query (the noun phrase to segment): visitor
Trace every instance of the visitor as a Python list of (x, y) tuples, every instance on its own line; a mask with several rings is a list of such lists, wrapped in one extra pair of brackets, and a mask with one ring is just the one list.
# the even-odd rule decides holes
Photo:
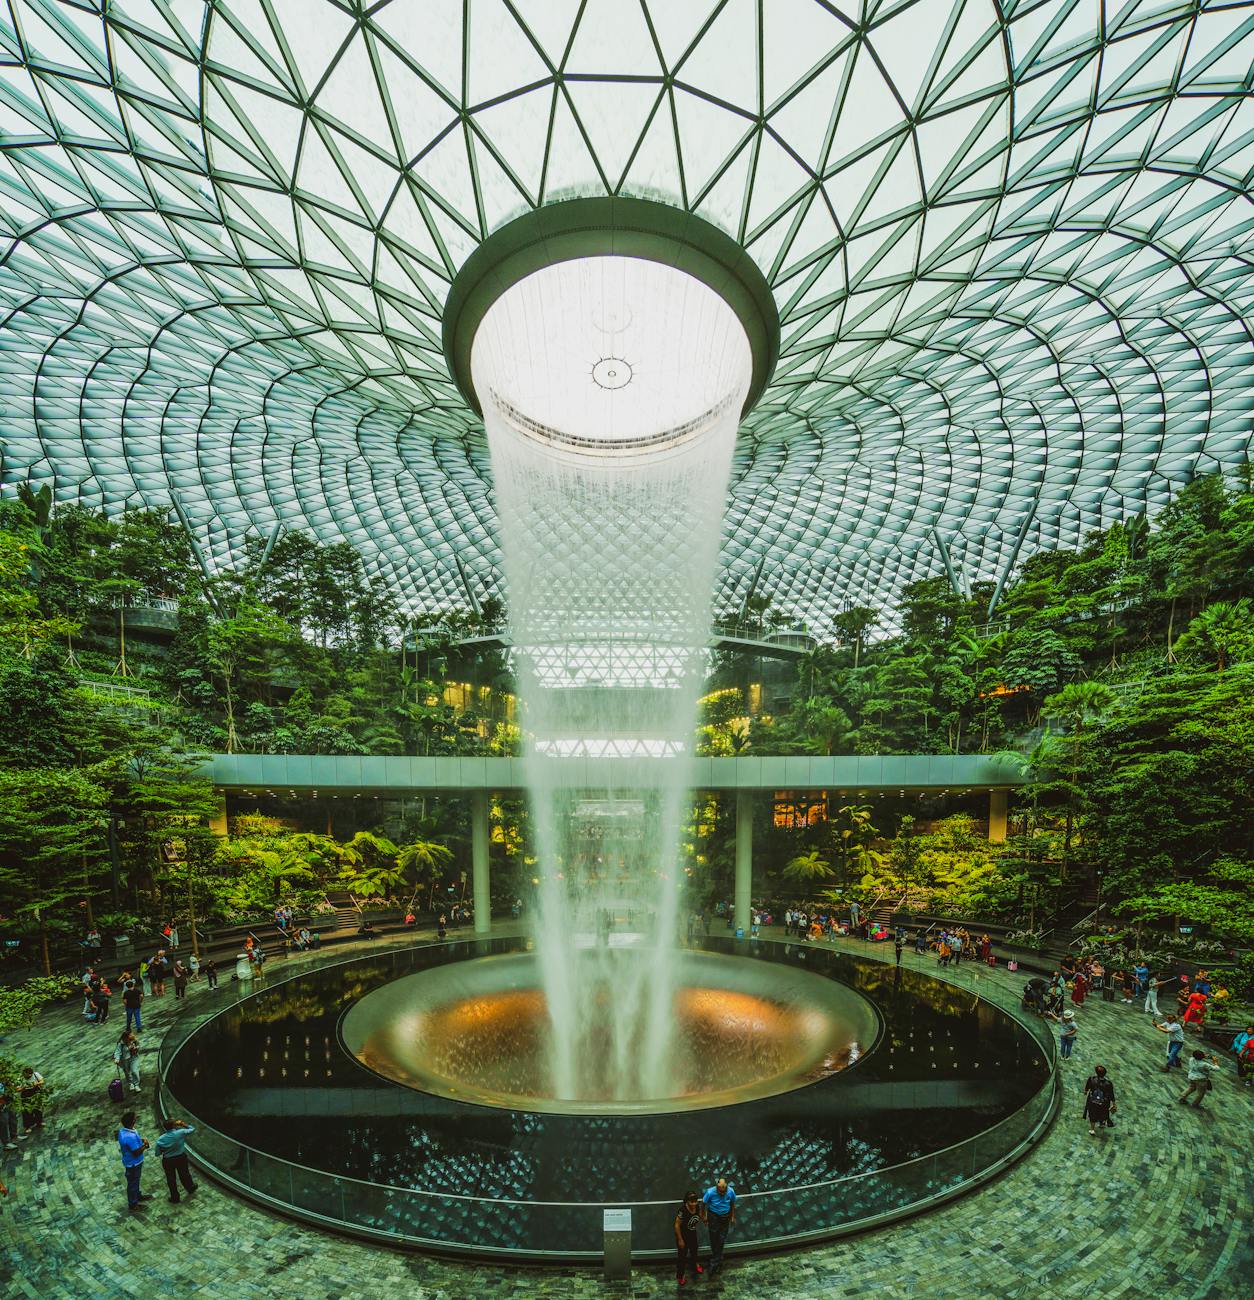
[(1190, 978), (1187, 974), (1181, 974), (1180, 979), (1181, 986), (1177, 993), (1177, 1010), (1178, 1016), (1182, 1021), (1190, 1000), (1193, 991)]
[[(1078, 1028), (1075, 1018), (1075, 1011), (1069, 1008), (1062, 1012), (1060, 1020), (1060, 1033), (1059, 1042), (1061, 1059), (1065, 1060), (1070, 1059), (1078, 1036)], [(1059, 1019), (1056, 1015), (1052, 1018)]]
[(857, 931), (860, 921), (860, 908), (857, 901), (853, 901), (850, 906), (851, 918), (851, 930)]
[(1114, 1088), (1103, 1065), (1097, 1065), (1092, 1076), (1085, 1082), (1085, 1102), (1083, 1114), (1088, 1121), (1090, 1136), (1096, 1136), (1096, 1126), (1113, 1127), (1112, 1114), (1116, 1109)]
[(943, 968), (948, 967), (951, 956), (951, 949), (946, 935), (943, 932), (938, 945), (938, 965)]
[[(408, 908), (404, 920), (405, 927), (413, 927), (416, 923), (416, 917), (412, 910)], [(302, 940), (300, 947), (304, 948), (304, 940), (306, 932), (303, 929), (298, 937)]]
[(144, 994), (142, 988), (137, 985), (134, 980), (128, 980), (124, 986), (123, 991), (123, 1003), (126, 1014), (126, 1031), (133, 1029), (137, 1032), (142, 1032), (141, 1011)]
[(1250, 1037), (1245, 1044), (1237, 1058), (1238, 1078), (1248, 1088), (1254, 1086), (1254, 1037)]
[(1201, 1050), (1194, 1050), (1187, 1069), (1187, 1089), (1178, 1100), (1180, 1104), (1185, 1104), (1189, 1096), (1196, 1093), (1198, 1099), (1192, 1103), (1193, 1108), (1201, 1108), (1205, 1097), (1213, 1085), (1212, 1076), (1220, 1070), (1218, 1058), (1212, 1055), (1208, 1060), (1205, 1052)]
[(172, 919), (165, 932), (169, 940), (169, 945), (172, 950), (176, 949), (180, 946), (179, 933), (176, 921)]
[(17, 1149), (18, 1133), (17, 1110), (13, 1095), (4, 1080), (0, 1077), (0, 1145), (9, 1150)]
[(902, 930), (898, 929), (895, 936), (894, 941), (895, 965), (900, 968), (905, 938)]
[(444, 913), (440, 913), (437, 920), (437, 939), (444, 940), (447, 936), (447, 918)]
[(152, 989), (152, 995), (157, 998), (165, 995), (165, 979), (168, 968), (164, 949), (158, 951), (149, 964), (149, 973)]
[(152, 996), (151, 973), (151, 963), (146, 957), (139, 961), (138, 972), (143, 993), (147, 996)]
[(89, 966), (84, 969), (81, 979), (83, 998), (83, 1004), (82, 1013), (85, 1020), (94, 1021), (95, 1017), (95, 1011), (92, 999), (95, 983), (98, 978), (93, 967)]
[(1193, 981), (1192, 986), (1194, 993), (1200, 993), (1209, 998), (1213, 990), (1212, 985), (1207, 971), (1199, 969)]
[(735, 1209), (736, 1193), (725, 1177), (720, 1177), (713, 1186), (707, 1189), (702, 1199), (702, 1216), (707, 1225), (710, 1240), (711, 1256), (709, 1273), (711, 1280), (722, 1269), (724, 1247), (727, 1236), (735, 1220)]
[(1167, 1061), (1163, 1069), (1163, 1073), (1175, 1068), (1179, 1068), (1179, 1058), (1185, 1040), (1183, 1027), (1180, 1021), (1172, 1016), (1165, 1021), (1155, 1022), (1155, 1028), (1168, 1034), (1168, 1044)]
[(189, 971), (180, 959), (175, 961), (172, 973), (173, 977), (174, 991), (176, 1000), (185, 999)]
[(92, 1000), (96, 1013), (96, 1024), (103, 1024), (107, 1022), (111, 1003), (111, 989), (102, 979), (93, 993)]
[(193, 952), (189, 958), (188, 965), (189, 979), (194, 982), (198, 980), (201, 968), (200, 960), (197, 954)]
[(990, 935), (986, 932), (981, 937), (979, 944), (979, 955), (980, 959), (984, 964), (988, 964), (992, 955), (991, 950), (992, 944)]
[(1148, 1015), (1158, 1015), (1158, 991), (1165, 984), (1173, 984), (1176, 980), (1159, 979), (1157, 975), (1152, 975), (1146, 980), (1145, 989), (1145, 1010)]
[(140, 1046), (133, 1032), (129, 1028), (124, 1030), (115, 1047), (112, 1058), (116, 1067), (124, 1079), (128, 1091), (135, 1093), (141, 1092), (140, 1079)]
[(1066, 979), (1063, 971), (1055, 969), (1049, 986), (1050, 1010), (1056, 1015), (1060, 1013), (1064, 1003), (1066, 992)]
[(925, 955), (927, 947), (927, 940), (926, 933), (921, 930), (916, 934), (915, 941), (915, 950), (918, 955)]
[(1075, 975), (1071, 995), (1071, 1000), (1075, 1006), (1082, 1006), (1086, 998), (1089, 986), (1088, 980), (1083, 970), (1078, 970)]
[(698, 1194), (694, 1189), (685, 1193), (674, 1220), (674, 1228), (677, 1250), (677, 1283), (681, 1286), (686, 1285), (689, 1265), (695, 1275), (700, 1275), (703, 1271), (698, 1259), (698, 1229), (702, 1220)]
[(180, 1181), (184, 1190), (189, 1197), (197, 1190), (191, 1175), (185, 1145), (186, 1139), (196, 1129), (185, 1121), (166, 1118), (163, 1122), (163, 1133), (157, 1138), (156, 1147), (160, 1155), (171, 1202), (177, 1204), (180, 1200), (178, 1185)]
[(215, 960), (211, 958), (204, 963), (202, 968), (207, 980), (208, 989), (215, 989), (218, 985), (218, 971)]
[(1190, 1027), (1200, 1033), (1203, 1029), (1206, 1010), (1207, 996), (1197, 990), (1195, 985), (1194, 990), (1190, 995), (1183, 1017), (1183, 1022), (1186, 1027)]
[(141, 1193), (141, 1181), (144, 1153), (150, 1144), (139, 1135), (135, 1128), (136, 1116), (134, 1111), (126, 1111), (121, 1118), (121, 1126), (116, 1134), (125, 1173), (128, 1210), (132, 1212), (138, 1209), (143, 1202), (152, 1198)]
[(253, 967), (253, 978), (259, 984), (264, 982), (265, 973), (264, 968), (268, 957), (262, 946), (258, 945), (251, 951), (251, 959)]
[(1148, 990), (1149, 972), (1148, 965), (1142, 960), (1138, 960), (1134, 967), (1134, 974), (1136, 982), (1137, 996), (1145, 996)]
[(1250, 1048), (1254, 1041), (1254, 1025), (1247, 1025), (1245, 1029), (1234, 1037), (1229, 1049), (1237, 1060), (1237, 1079), (1244, 1081), (1247, 1086), (1251, 1086), (1253, 1071), (1246, 1071), (1243, 1067), (1243, 1060), (1248, 1056), (1253, 1067), (1254, 1065), (1254, 1048)]

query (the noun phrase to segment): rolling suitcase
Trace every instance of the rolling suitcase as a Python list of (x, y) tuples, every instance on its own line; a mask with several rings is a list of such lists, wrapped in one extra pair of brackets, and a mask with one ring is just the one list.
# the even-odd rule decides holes
[(124, 1088), (121, 1078), (116, 1076), (108, 1083), (108, 1094), (109, 1098), (112, 1102), (119, 1103), (123, 1101), (124, 1097)]

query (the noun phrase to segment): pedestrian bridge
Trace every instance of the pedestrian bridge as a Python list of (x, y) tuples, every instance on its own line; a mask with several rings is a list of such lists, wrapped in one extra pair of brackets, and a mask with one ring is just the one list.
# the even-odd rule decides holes
[[(547, 761), (561, 764), (564, 785), (583, 785), (590, 789), (621, 787), (640, 771), (640, 763), (673, 764), (678, 778), (696, 790), (757, 790), (824, 791), (847, 795), (930, 792), (959, 794), (979, 790), (1006, 790), (1027, 781), (1021, 763), (991, 755), (859, 755), (855, 756), (737, 757), (674, 759), (561, 758)], [(512, 792), (527, 788), (530, 761), (518, 758), (216, 754), (206, 760), (202, 770), (220, 789), (253, 793), (403, 795), (411, 793)]]

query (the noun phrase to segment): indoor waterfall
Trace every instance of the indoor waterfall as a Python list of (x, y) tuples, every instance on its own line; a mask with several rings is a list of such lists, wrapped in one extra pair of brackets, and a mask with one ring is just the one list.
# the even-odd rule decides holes
[(560, 263), (521, 279), (497, 299), (478, 329), (471, 359), (491, 451), (539, 882), (536, 936), (550, 1020), (554, 1096), (575, 1099), (671, 1096), (674, 1010), (684, 879), (680, 837), (690, 798), (690, 761), (709, 633), (712, 589), (737, 423), (750, 379), (750, 348), (732, 309), (707, 285), (671, 267), (645, 260), (607, 256)]

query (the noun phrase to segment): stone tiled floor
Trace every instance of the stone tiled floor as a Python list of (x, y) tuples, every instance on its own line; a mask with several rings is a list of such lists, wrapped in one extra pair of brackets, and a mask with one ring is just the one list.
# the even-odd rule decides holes
[[(949, 1298), (1060, 1297), (1152, 1297), (1156, 1300), (1250, 1295), (1254, 1264), (1250, 1139), (1254, 1129), (1254, 1091), (1238, 1087), (1228, 1069), (1200, 1113), (1174, 1104), (1182, 1085), (1159, 1072), (1166, 1042), (1134, 1008), (1090, 1002), (1082, 1011), (1080, 1048), (1064, 1069), (1063, 1113), (1035, 1151), (988, 1187), (923, 1216), (818, 1248), (733, 1262), (719, 1284), (699, 1286), (727, 1297), (815, 1298), (856, 1296)], [(87, 1028), (71, 1007), (47, 1011), (35, 1030), (10, 1036), (0, 1049), (34, 1063), (61, 1091), (44, 1134), (2, 1155), (10, 1197), (0, 1205), (0, 1296), (52, 1300), (214, 1296), (291, 1297), (295, 1300), (386, 1295), (418, 1300), (513, 1300), (524, 1297), (656, 1296), (676, 1293), (669, 1267), (639, 1267), (631, 1284), (605, 1284), (594, 1270), (541, 1270), (459, 1263), (399, 1252), (324, 1234), (264, 1212), (205, 1183), (197, 1197), (176, 1207), (166, 1202), (158, 1168), (146, 1171), (146, 1188), (157, 1197), (140, 1215), (127, 1215), (114, 1131), (118, 1109), (105, 1098), (115, 1026)], [(1092, 1140), (1079, 1116), (1081, 1081), (1099, 1059), (1108, 1065), (1119, 1092), (1118, 1128)], [(175, 1003), (149, 1003), (148, 1061)], [(975, 985), (1020, 977), (967, 967), (955, 979)], [(140, 1126), (154, 1130), (148, 1077)]]

